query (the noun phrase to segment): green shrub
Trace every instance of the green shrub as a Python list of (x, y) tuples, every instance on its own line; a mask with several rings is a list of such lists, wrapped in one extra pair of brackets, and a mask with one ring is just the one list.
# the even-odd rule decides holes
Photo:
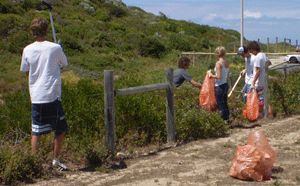
[(8, 39), (9, 44), (7, 50), (12, 53), (22, 53), (24, 47), (25, 47), (29, 44), (33, 42), (33, 40), (32, 35), (28, 32), (20, 32), (20, 33), (13, 35), (9, 36)]
[(28, 144), (24, 144), (20, 145), (16, 145), (2, 146), (0, 149), (1, 153), (0, 154), (0, 177), (2, 178), (0, 182), (1, 183), (5, 185), (15, 185), (19, 181), (30, 183), (32, 183), (34, 178), (37, 178), (42, 176), (41, 165), (42, 161), (41, 158), (37, 158), (30, 153)]
[(169, 39), (170, 45), (171, 48), (174, 49), (182, 51), (191, 51), (192, 49), (192, 48), (189, 42), (183, 38), (184, 36), (171, 35)]
[(299, 91), (300, 85), (299, 70), (294, 70), (296, 71), (291, 72), (285, 80), (283, 76), (278, 75), (277, 74), (276, 79), (270, 79), (269, 88), (270, 86), (270, 104), (273, 108), (272, 109), (282, 113), (283, 112), (287, 115), (297, 113), (299, 112), (300, 95), (298, 89)]
[(107, 3), (103, 3), (101, 6), (101, 8), (103, 8), (109, 11), (110, 16), (113, 16), (119, 18), (126, 16), (129, 13), (126, 10), (120, 7), (113, 5), (115, 4)]
[(80, 44), (78, 39), (73, 36), (68, 34), (69, 33), (63, 33), (60, 35), (60, 39), (62, 40), (63, 49), (66, 54), (66, 55), (70, 55), (70, 56), (84, 52), (84, 50), (81, 44)]
[(139, 42), (138, 44), (140, 52), (140, 55), (144, 57), (148, 57), (161, 58), (162, 56), (166, 54), (166, 48), (164, 44), (159, 40), (155, 38), (151, 38), (150, 37), (146, 38), (142, 38)]
[(110, 21), (111, 17), (108, 10), (101, 8), (103, 9), (97, 9), (94, 14), (95, 18), (98, 20), (103, 21), (105, 22)]
[(91, 43), (92, 47), (109, 47), (109, 48), (114, 46), (114, 43), (112, 39), (109, 34), (102, 32), (100, 34), (95, 37), (93, 42)]

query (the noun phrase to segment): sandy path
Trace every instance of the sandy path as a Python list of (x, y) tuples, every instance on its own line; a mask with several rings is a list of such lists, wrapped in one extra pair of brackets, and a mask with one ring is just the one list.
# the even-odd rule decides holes
[[(67, 173), (64, 178), (54, 179), (43, 181), (39, 181), (34, 185), (38, 186), (49, 185), (53, 186), (60, 185), (76, 186), (79, 185), (88, 185), (92, 186), (96, 185), (107, 186), (113, 185), (120, 186), (156, 186), (160, 185), (165, 186), (196, 186), (207, 185), (211, 186), (218, 185), (222, 186), (237, 185), (245, 185), (249, 186), (262, 185), (272, 185), (276, 182), (285, 185), (300, 185), (300, 163), (299, 159), (300, 151), (300, 116), (292, 116), (292, 117), (276, 120), (263, 120), (253, 123), (262, 125), (252, 128), (239, 128), (231, 129), (228, 137), (196, 141), (158, 152), (153, 155), (125, 161), (127, 168), (116, 170), (109, 173), (95, 172), (85, 172), (75, 171)], [(249, 133), (254, 130), (262, 130), (271, 145), (278, 152), (278, 156), (274, 165), (277, 171), (272, 174), (278, 180), (266, 181), (258, 183), (253, 181), (249, 182), (231, 178), (228, 174), (231, 164), (236, 152), (236, 145), (246, 145)]]

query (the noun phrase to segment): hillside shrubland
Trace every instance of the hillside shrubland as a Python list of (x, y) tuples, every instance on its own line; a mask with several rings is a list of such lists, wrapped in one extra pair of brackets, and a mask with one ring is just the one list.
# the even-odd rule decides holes
[[(67, 162), (98, 168), (102, 166), (109, 167), (108, 163), (111, 157), (104, 144), (105, 132), (103, 74), (103, 70), (114, 70), (114, 77), (115, 89), (119, 89), (165, 82), (164, 68), (177, 68), (177, 61), (182, 51), (209, 52), (217, 46), (222, 45), (226, 47), (227, 52), (233, 52), (234, 47), (233, 43), (239, 44), (240, 34), (236, 31), (196, 24), (188, 21), (179, 21), (171, 19), (161, 12), (158, 16), (147, 12), (137, 7), (127, 7), (122, 1), (94, 0), (60, 0), (54, 6), (52, 12), (58, 39), (62, 40), (64, 50), (69, 60), (69, 66), (62, 70), (62, 77), (63, 81), (62, 90), (63, 105), (69, 127), (63, 147), (62, 159)], [(58, 176), (51, 168), (39, 165), (50, 164), (53, 136), (43, 137), (40, 154), (31, 156), (30, 149), (31, 119), (31, 107), (26, 74), (19, 72), (22, 52), (24, 47), (34, 41), (29, 28), (31, 20), (35, 17), (40, 16), (46, 18), (50, 22), (49, 13), (42, 4), (40, 0), (1, 0), (0, 5), (0, 95), (0, 115), (1, 119), (0, 132), (2, 140), (0, 158), (0, 176), (2, 184), (15, 184), (19, 182), (31, 182), (37, 178), (47, 179), (52, 176)], [(163, 145), (167, 140), (166, 127), (165, 94), (164, 90), (135, 95), (116, 97), (115, 103), (116, 115), (116, 129), (117, 151), (124, 151), (132, 154), (135, 148), (141, 148), (153, 144)], [(247, 123), (242, 117), (242, 111), (245, 106), (240, 97), (234, 96), (228, 100), (231, 113), (231, 124), (225, 123), (220, 117), (219, 112), (211, 113), (202, 109), (199, 104), (199, 89), (194, 88), (188, 83), (184, 83), (182, 87), (175, 90), (176, 140), (180, 142), (204, 138), (219, 137), (226, 134), (231, 125)], [(299, 98), (297, 92), (300, 88), (300, 80), (296, 71), (289, 75), (287, 79), (277, 72), (271, 72), (271, 76), (277, 76), (277, 81), (270, 80), (271, 99), (270, 104), (278, 113), (291, 114), (296, 113), (299, 108)], [(196, 81), (203, 81), (206, 71), (214, 66), (215, 57), (201, 56), (196, 59), (196, 64), (187, 70)], [(245, 67), (242, 58), (235, 56), (226, 56), (231, 63), (231, 74), (237, 74)], [(52, 31), (50, 24), (47, 39), (53, 41)], [(241, 83), (237, 89), (242, 89)]]

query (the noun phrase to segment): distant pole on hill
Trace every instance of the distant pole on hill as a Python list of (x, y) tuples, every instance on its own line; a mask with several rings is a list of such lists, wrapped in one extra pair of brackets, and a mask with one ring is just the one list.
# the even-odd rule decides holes
[(243, 34), (244, 36), (244, 31), (243, 31), (244, 29), (243, 26), (244, 28), (243, 24), (244, 20), (243, 22), (243, 13), (244, 15), (243, 11), (244, 13), (243, 8), (243, 0), (241, 0), (241, 48), (243, 45), (243, 36), (244, 38)]

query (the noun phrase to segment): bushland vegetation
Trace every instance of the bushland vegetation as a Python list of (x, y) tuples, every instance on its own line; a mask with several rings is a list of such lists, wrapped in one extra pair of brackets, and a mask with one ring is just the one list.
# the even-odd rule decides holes
[[(61, 158), (65, 161), (92, 167), (96, 170), (102, 170), (101, 167), (108, 167), (111, 155), (106, 148), (104, 139), (105, 135), (103, 75), (103, 70), (114, 70), (115, 89), (160, 83), (164, 83), (164, 68), (176, 68), (181, 51), (209, 52), (211, 48), (221, 45), (225, 46), (228, 52), (233, 52), (233, 43), (238, 43), (239, 33), (235, 31), (195, 24), (188, 21), (178, 21), (170, 19), (161, 12), (158, 16), (148, 13), (137, 7), (128, 7), (119, 1), (89, 0), (63, 0), (56, 3), (52, 11), (58, 39), (62, 40), (64, 50), (69, 59), (69, 66), (62, 70), (63, 86), (63, 104), (69, 126), (69, 130), (66, 135)], [(42, 4), (40, 0), (1, 0), (0, 5), (0, 71), (0, 134), (1, 138), (0, 169), (1, 184), (16, 184), (20, 182), (31, 182), (38, 178), (48, 179), (59, 174), (48, 166), (51, 158), (53, 136), (49, 135), (43, 138), (40, 153), (36, 155), (30, 154), (31, 112), (31, 107), (26, 74), (19, 72), (22, 50), (25, 46), (34, 41), (29, 29), (30, 21), (37, 16), (42, 16), (50, 22), (49, 13)], [(116, 129), (117, 151), (126, 151), (133, 154), (135, 148), (145, 147), (152, 144), (163, 145), (166, 141), (165, 91), (153, 92), (116, 98)], [(198, 96), (200, 91), (188, 83), (184, 83), (183, 87), (175, 90), (176, 136), (178, 142), (204, 138), (219, 137), (226, 134), (231, 125), (247, 123), (242, 117), (242, 111), (245, 106), (241, 97), (234, 96), (228, 101), (231, 113), (231, 124), (225, 123), (220, 117), (220, 113), (211, 113), (200, 108)], [(286, 115), (292, 114), (299, 110), (299, 96), (300, 80), (297, 71), (290, 74), (287, 79), (276, 72), (270, 72), (278, 79), (270, 81), (271, 98), (270, 103), (273, 109)], [(197, 63), (187, 70), (195, 80), (202, 81), (207, 70), (213, 67), (214, 63), (207, 57), (197, 57)], [(239, 56), (227, 57), (231, 64), (231, 74), (238, 74), (244, 67), (244, 61)], [(53, 41), (51, 25), (46, 39)], [(237, 89), (243, 89), (240, 84)], [(212, 61), (217, 61), (213, 56)]]

